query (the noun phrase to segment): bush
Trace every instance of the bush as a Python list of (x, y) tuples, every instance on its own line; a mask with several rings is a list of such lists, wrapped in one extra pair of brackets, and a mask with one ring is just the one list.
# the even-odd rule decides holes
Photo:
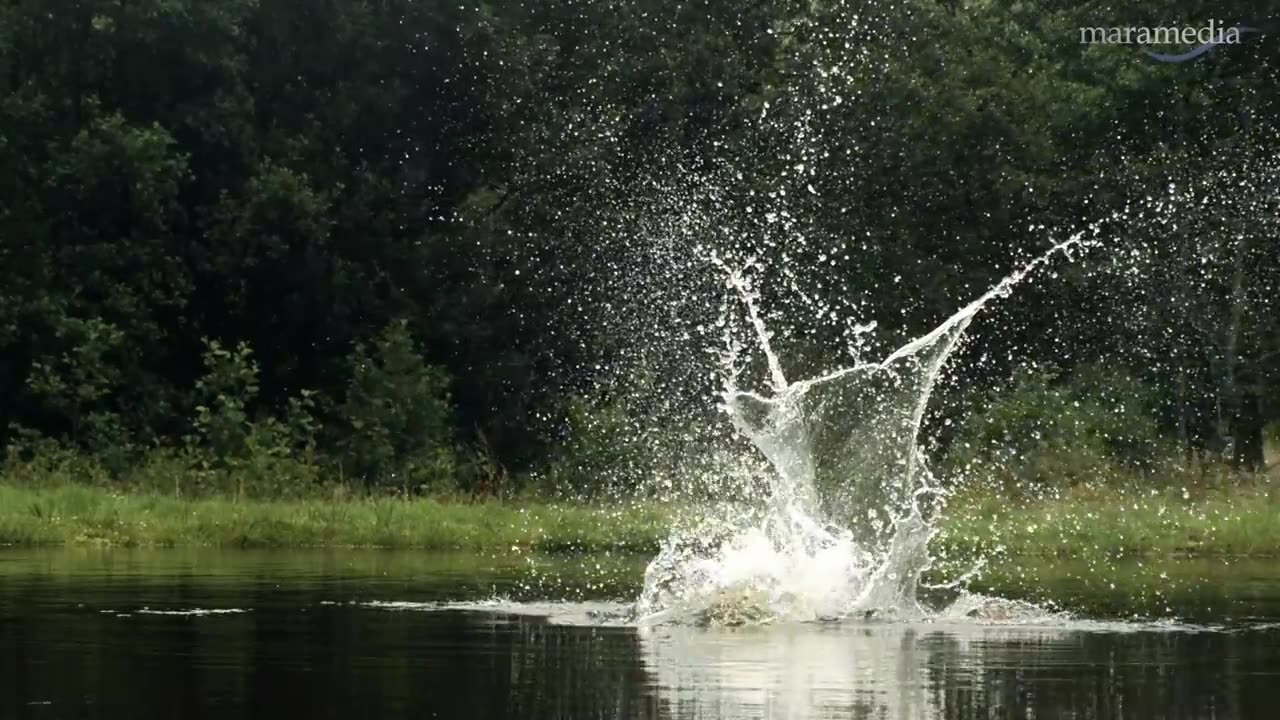
[(609, 401), (598, 394), (582, 398), (572, 398), (565, 406), (567, 437), (540, 479), (544, 490), (553, 494), (592, 497), (634, 493), (658, 472), (658, 460), (665, 455), (661, 440), (634, 418), (623, 404)]
[(217, 340), (207, 340), (204, 358), (206, 373), (197, 383), (197, 396), (200, 402), (195, 409), (194, 427), (196, 444), (211, 453), (215, 463), (222, 466), (231, 466), (248, 456), (250, 439), (253, 429), (248, 413), (248, 406), (256, 399), (258, 392), (258, 366), (248, 345), (242, 342), (233, 350), (226, 349)]
[(356, 347), (350, 359), (352, 374), (345, 400), (338, 411), (348, 432), (338, 442), (344, 471), (361, 480), (368, 489), (395, 488), (404, 493), (425, 491), (444, 492), (452, 489), (457, 464), (451, 441), (452, 417), (446, 372), (426, 363), (415, 347), (407, 322), (402, 320), (391, 324), (375, 340), (372, 347), (361, 344)]
[[(269, 416), (254, 420), (249, 412), (258, 395), (258, 366), (247, 344), (241, 343), (232, 351), (215, 341), (207, 341), (205, 357), (206, 373), (197, 383), (197, 394), (201, 402), (196, 408), (194, 434), (188, 441), (188, 457), (193, 460), (191, 486), (204, 490), (230, 492), (239, 497), (279, 497), (304, 495), (315, 489), (319, 482), (320, 470), (314, 443), (316, 428), (313, 394), (307, 390), (291, 400), (284, 420)], [(181, 492), (179, 482), (174, 491)]]
[(947, 464), (952, 472), (1010, 484), (1046, 487), (1096, 480), (1108, 480), (1153, 471), (1164, 450), (1156, 419), (1156, 398), (1153, 390), (1125, 374), (1087, 366), (1067, 378), (1052, 370), (1026, 370), (1015, 377), (1012, 389), (993, 398), (984, 411), (968, 417), (950, 448)]
[(57, 487), (75, 483), (83, 484), (106, 485), (110, 480), (110, 473), (91, 456), (78, 449), (18, 425), (11, 428), (12, 436), (6, 448), (3, 465), (0, 469), (6, 482), (24, 487)]

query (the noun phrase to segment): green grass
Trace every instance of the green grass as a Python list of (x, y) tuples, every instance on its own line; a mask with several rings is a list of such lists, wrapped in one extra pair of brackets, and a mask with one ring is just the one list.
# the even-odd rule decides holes
[(668, 511), (657, 505), (638, 504), (607, 508), (574, 504), (524, 503), (519, 504), (450, 502), (442, 499), (295, 500), (238, 502), (218, 498), (185, 500), (149, 493), (119, 493), (92, 487), (71, 485), (37, 489), (0, 485), (0, 545), (103, 545), (133, 547), (370, 547), (473, 550), (518, 548), (545, 552), (580, 550), (652, 551), (664, 536)]
[[(538, 501), (476, 503), (443, 499), (321, 499), (236, 502), (231, 499), (179, 499), (157, 493), (123, 492), (78, 485), (32, 488), (0, 484), (0, 545), (99, 545), (133, 547), (366, 547), (468, 550), (595, 551), (653, 552), (666, 535), (676, 510), (656, 503), (635, 502), (599, 506)], [(1184, 491), (1078, 487), (1044, 498), (1011, 497), (1003, 493), (970, 491), (953, 499), (935, 547), (941, 556), (963, 563), (973, 558), (1102, 558), (1176, 556), (1280, 556), (1280, 494), (1265, 483)]]
[(1280, 494), (1265, 481), (1207, 488), (1076, 487), (1043, 497), (1013, 497), (993, 492), (969, 492), (952, 500), (939, 544), (940, 549), (957, 556), (1057, 557), (1227, 556), (1280, 557)]

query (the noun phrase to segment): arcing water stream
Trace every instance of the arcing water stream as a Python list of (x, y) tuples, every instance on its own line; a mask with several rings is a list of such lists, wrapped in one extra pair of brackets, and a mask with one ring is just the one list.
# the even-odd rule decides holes
[[(807, 380), (789, 382), (758, 307), (759, 296), (742, 274), (721, 264), (768, 370), (768, 392), (760, 393), (739, 387), (744, 347), (726, 330), (723, 406), (734, 426), (770, 462), (769, 493), (761, 510), (708, 519), (694, 528), (672, 536), (649, 566), (635, 615), (640, 623), (692, 621), (738, 623), (841, 618), (859, 613), (915, 618), (938, 612), (988, 612), (971, 600), (942, 611), (925, 609), (916, 596), (920, 579), (931, 563), (928, 546), (946, 495), (929, 470), (919, 442), (922, 421), (939, 374), (977, 313), (992, 300), (1005, 296), (1042, 264), (1083, 244), (1078, 234), (1023, 266), (929, 332), (875, 362), (862, 362)], [(997, 613), (1006, 616), (1015, 608), (1005, 603)]]

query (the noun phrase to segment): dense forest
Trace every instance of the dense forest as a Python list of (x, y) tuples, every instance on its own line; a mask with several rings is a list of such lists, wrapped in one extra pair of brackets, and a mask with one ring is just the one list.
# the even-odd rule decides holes
[[(1025, 293), (972, 341), (937, 411), (984, 418), (942, 438), (1116, 453), (1159, 454), (1261, 471), (1269, 426), (1280, 417), (1280, 90), (1276, 3), (911, 0), (900, 2), (766, 0), (598, 0), (452, 3), (393, 0), (4, 0), (0, 10), (0, 423), (11, 474), (41, 462), (100, 482), (143, 482), (266, 493), (336, 481), (361, 486), (501, 493), (555, 467), (569, 486), (589, 484), (609, 459), (654, 450), (654, 436), (622, 437), (644, 420), (659, 430), (690, 422), (686, 411), (653, 398), (710, 397), (705, 371), (653, 355), (668, 340), (700, 353), (702, 320), (681, 313), (695, 304), (679, 243), (719, 243), (730, 259), (772, 252), (784, 233), (810, 238), (787, 258), (801, 266), (799, 296), (836, 298), (891, 334), (921, 332), (1060, 236), (1089, 227), (1099, 246)], [(1210, 19), (1262, 29), (1186, 63), (1160, 62), (1135, 45), (1082, 44), (1080, 27), (1203, 25)], [(794, 357), (826, 365), (844, 330), (811, 315), (778, 313)]]

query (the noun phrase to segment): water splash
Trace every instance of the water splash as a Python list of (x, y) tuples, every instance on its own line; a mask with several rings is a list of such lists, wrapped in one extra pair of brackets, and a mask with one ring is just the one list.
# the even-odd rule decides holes
[[(1002, 297), (1050, 259), (1086, 245), (1081, 232), (1024, 265), (930, 331), (872, 363), (857, 358), (852, 365), (811, 379), (789, 382), (760, 308), (761, 296), (745, 274), (716, 259), (740, 311), (738, 316), (765, 361), (768, 391), (761, 393), (740, 387), (750, 355), (730, 321), (725, 323), (723, 408), (734, 426), (770, 464), (767, 498), (748, 509), (714, 517), (671, 537), (647, 569), (636, 613), (640, 622), (697, 621), (728, 624), (844, 618), (854, 614), (916, 618), (931, 614), (918, 600), (920, 577), (930, 568), (929, 544), (946, 495), (930, 471), (919, 442), (920, 427), (938, 376), (977, 313), (992, 300)], [(981, 603), (969, 610), (982, 615)]]

